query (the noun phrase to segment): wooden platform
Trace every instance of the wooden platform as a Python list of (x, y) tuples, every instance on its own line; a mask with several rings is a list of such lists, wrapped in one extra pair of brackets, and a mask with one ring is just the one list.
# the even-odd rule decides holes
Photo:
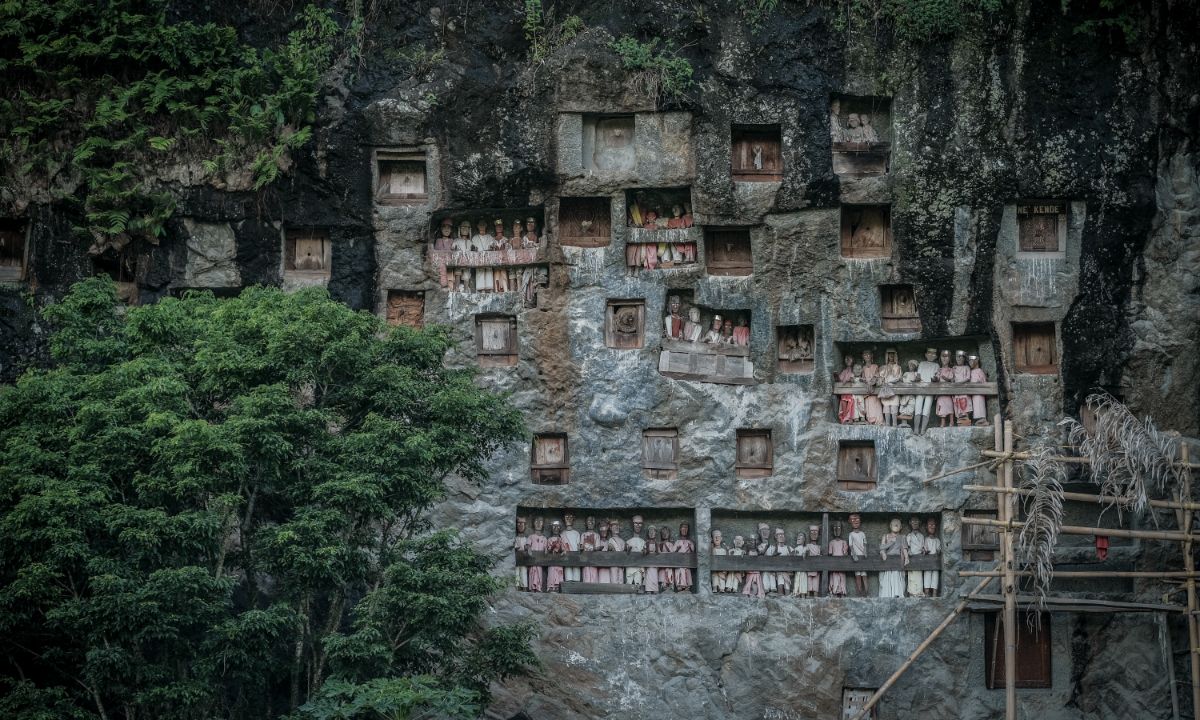
[(696, 553), (669, 553), (635, 554), (624, 552), (595, 551), (587, 552), (578, 551), (552, 554), (544, 552), (516, 551), (515, 556), (516, 566), (599, 567), (664, 567), (697, 568)]
[[(899, 395), (975, 395), (994, 396), (998, 394), (997, 383), (927, 383), (916, 384), (896, 383), (889, 386)], [(869, 386), (865, 384), (850, 383), (846, 384), (835, 383), (833, 387), (833, 393), (837, 395), (874, 395), (878, 393), (882, 386)]]

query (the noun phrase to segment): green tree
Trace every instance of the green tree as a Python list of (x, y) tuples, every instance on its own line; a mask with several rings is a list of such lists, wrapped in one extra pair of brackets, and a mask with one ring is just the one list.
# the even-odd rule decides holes
[(423, 517), (452, 472), (480, 482), (490, 453), (524, 433), (519, 414), (502, 398), (476, 388), (470, 372), (442, 367), (450, 340), (442, 329), (387, 328), (378, 318), (337, 304), (320, 288), (290, 294), (255, 287), (228, 301), (200, 293), (124, 310), (109, 279), (84, 281), (44, 315), (56, 327), (51, 344), (55, 368), (30, 371), (0, 395), (0, 717), (19, 718), (400, 718), (431, 711), (447, 716), (470, 716), (485, 703), (490, 681), (533, 666), (527, 626), (481, 627), (478, 612), (501, 583), (487, 574), (492, 562), (447, 532), (431, 533)]

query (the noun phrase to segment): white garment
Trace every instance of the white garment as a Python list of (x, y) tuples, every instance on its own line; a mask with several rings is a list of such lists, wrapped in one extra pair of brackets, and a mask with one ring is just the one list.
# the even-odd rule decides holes
[[(645, 567), (629, 567), (625, 569), (626, 583), (634, 585), (641, 585), (644, 580)], [(629, 553), (639, 555), (644, 553), (646, 548), (646, 542), (644, 538), (635, 535), (628, 540), (625, 544), (626, 549)]]
[[(581, 534), (576, 530), (570, 529), (562, 531), (561, 536), (568, 551), (578, 551), (580, 547)], [(577, 567), (565, 567), (564, 580), (568, 581), (577, 582), (581, 580), (581, 568)]]
[[(852, 530), (848, 536), (849, 552), (852, 558), (866, 557), (866, 536), (864, 532), (860, 530)], [(865, 577), (867, 573), (862, 571), (856, 571), (854, 575)]]
[[(905, 536), (905, 540), (908, 552), (910, 558), (924, 554), (924, 543), (925, 537), (921, 532), (912, 531)], [(912, 596), (919, 596), (923, 594), (922, 579), (922, 571), (910, 571), (906, 573), (907, 577), (907, 586), (908, 594)]]
[[(935, 570), (927, 570), (923, 572), (923, 588), (936, 591), (938, 589), (940, 572)], [(935, 555), (940, 554), (942, 541), (936, 537), (926, 536), (925, 541), (925, 554), (930, 555)]]

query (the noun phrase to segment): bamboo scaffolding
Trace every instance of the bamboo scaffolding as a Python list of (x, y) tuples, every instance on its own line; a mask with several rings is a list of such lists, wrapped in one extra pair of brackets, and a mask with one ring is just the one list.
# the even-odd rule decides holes
[[(1141, 578), (1152, 579), (1200, 577), (1198, 573), (1185, 571), (1132, 571), (1110, 570), (1080, 571), (1060, 571), (1056, 570), (1053, 578)], [(961, 577), (1003, 577), (1005, 572), (996, 570), (984, 571), (963, 570), (957, 574)], [(1014, 573), (1020, 577), (1031, 577), (1035, 574), (1031, 571), (1021, 570)]]
[[(1063, 499), (1084, 502), (1122, 504), (1130, 504), (1134, 502), (1134, 498), (1074, 492), (1064, 492), (1056, 494)], [(1020, 488), (1002, 488), (990, 485), (962, 485), (963, 490), (978, 492), (1009, 493), (1020, 495), (1034, 495), (1033, 491)], [(1200, 503), (1169, 500), (1149, 500), (1148, 504), (1152, 507), (1175, 509), (1200, 510)]]
[[(1174, 531), (1129, 530), (1114, 528), (1095, 527), (1064, 525), (1059, 530), (1060, 534), (1091, 536), (1100, 536), (1124, 538), (1173, 541), (1181, 542), (1196, 537), (1189, 533)], [(1012, 530), (1018, 530), (1024, 526), (1024, 522), (1016, 520), (1007, 521), (984, 518), (965, 517), (960, 519), (963, 524), (970, 525), (983, 525)]]
[[(1012, 532), (1013, 504), (1016, 497), (1010, 493), (1001, 496), (999, 505), (1004, 511), (998, 516), (1005, 521), (1007, 526), (1003, 534), (1001, 555), (1005, 576), (1003, 580), (1004, 614), (1003, 628), (1005, 649), (1005, 674), (1006, 720), (1017, 720), (1017, 709), (1015, 679), (1016, 675), (1016, 609), (1017, 601)], [(1013, 485), (1013, 470), (1011, 457), (1013, 453), (1013, 429), (1010, 421), (1004, 421), (1004, 451), (1008, 454), (1003, 463), (999, 479), (1003, 489), (1011, 489)]]
[[(1187, 619), (1192, 690), (1193, 714), (1194, 720), (1200, 720), (1200, 660), (1197, 656), (1200, 638), (1200, 627), (1197, 622), (1197, 597), (1195, 576), (1187, 578), (1186, 586), (1187, 596)], [(1182, 546), (1185, 570), (1193, 574), (1195, 569), (1193, 554), (1191, 510), (1176, 509), (1177, 523), (1186, 536)], [(1183, 481), (1179, 499), (1181, 504), (1190, 502), (1191, 496), (1189, 449), (1187, 443), (1181, 443), (1180, 452), (1181, 464), (1183, 468)]]
[(874, 693), (863, 706), (859, 713), (851, 720), (863, 720), (882, 697), (915, 662), (919, 657), (961, 614), (969, 605), (987, 586), (991, 582), (991, 578), (985, 578), (965, 597), (960, 602), (910, 655), (905, 661)]
[[(1026, 460), (1031, 458), (1032, 454), (1028, 452), (1002, 451), (993, 451), (983, 450), (980, 454), (985, 457), (995, 458), (1003, 460), (1007, 459), (1012, 460)], [(1049, 460), (1057, 462), (1083, 464), (1090, 464), (1089, 458), (1074, 456), (1050, 456)], [(1191, 463), (1190, 461), (1181, 459), (1181, 461), (1173, 464), (1174, 467), (1179, 467), (1191, 469), (1200, 468), (1200, 463)]]
[(993, 459), (989, 459), (981, 462), (947, 471), (926, 479), (922, 483), (929, 484), (935, 481), (958, 474), (979, 468), (986, 465), (996, 465), (999, 461)]

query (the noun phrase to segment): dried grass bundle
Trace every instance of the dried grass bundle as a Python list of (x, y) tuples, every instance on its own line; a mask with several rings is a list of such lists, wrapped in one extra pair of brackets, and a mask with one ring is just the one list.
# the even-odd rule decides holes
[(1054, 552), (1063, 522), (1063, 485), (1066, 475), (1063, 465), (1052, 458), (1057, 454), (1056, 448), (1048, 445), (1040, 445), (1030, 450), (1030, 458), (1022, 464), (1020, 488), (1032, 491), (1030, 495), (1024, 495), (1022, 503), (1024, 523), (1017, 539), (1016, 560), (1019, 567), (1032, 572), (1033, 584), (1039, 598), (1039, 608), (1044, 605), (1054, 573)]
[[(1122, 510), (1128, 508), (1139, 516), (1145, 514), (1151, 495), (1162, 496), (1170, 485), (1178, 486), (1184, 469), (1176, 464), (1180, 440), (1176, 434), (1160, 432), (1149, 417), (1141, 421), (1122, 403), (1107, 393), (1094, 393), (1087, 398), (1086, 405), (1096, 419), (1091, 429), (1071, 418), (1060, 421), (1068, 430), (1068, 440), (1090, 463), (1089, 477), (1100, 489), (1101, 497), (1112, 498), (1119, 517)], [(1129, 498), (1129, 502), (1118, 502), (1115, 498)]]

